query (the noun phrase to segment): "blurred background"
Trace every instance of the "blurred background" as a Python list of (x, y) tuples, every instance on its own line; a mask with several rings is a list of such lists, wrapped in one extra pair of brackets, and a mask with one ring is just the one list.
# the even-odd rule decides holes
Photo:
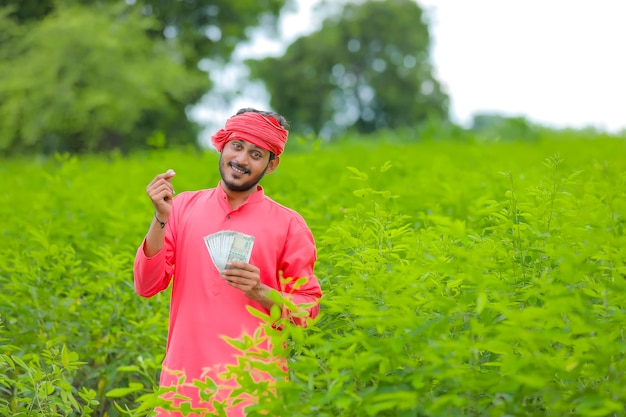
[(334, 140), (347, 133), (369, 134), (378, 131), (400, 129), (419, 141), (426, 126), (446, 137), (485, 130), (498, 137), (532, 137), (537, 130), (574, 129), (624, 135), (623, 110), (626, 106), (626, 63), (620, 57), (620, 42), (626, 38), (626, 27), (617, 20), (626, 12), (626, 5), (619, 1), (529, 1), (521, 2), (430, 0), (343, 1), (297, 0), (228, 1), (224, 0), (0, 0), (0, 151), (3, 155), (64, 152), (79, 153), (190, 145), (208, 148), (211, 134), (242, 106), (270, 109), (286, 115), (293, 134), (306, 139)]

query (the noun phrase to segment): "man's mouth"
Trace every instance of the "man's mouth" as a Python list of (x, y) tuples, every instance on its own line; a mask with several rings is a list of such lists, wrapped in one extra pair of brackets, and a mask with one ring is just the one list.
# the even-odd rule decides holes
[(247, 168), (242, 167), (239, 165), (231, 163), (229, 163), (230, 167), (236, 172), (239, 174), (243, 175), (245, 174), (249, 174), (249, 170), (245, 169)]

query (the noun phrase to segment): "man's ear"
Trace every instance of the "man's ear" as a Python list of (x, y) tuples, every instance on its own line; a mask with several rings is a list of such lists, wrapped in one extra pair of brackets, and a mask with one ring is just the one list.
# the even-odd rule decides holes
[(280, 160), (280, 158), (279, 156), (275, 156), (275, 158), (270, 161), (265, 171), (265, 174), (268, 174), (274, 171), (279, 164)]

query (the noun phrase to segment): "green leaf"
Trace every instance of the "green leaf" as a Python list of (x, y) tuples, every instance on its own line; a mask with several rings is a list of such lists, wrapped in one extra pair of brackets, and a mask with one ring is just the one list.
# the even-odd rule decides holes
[(361, 171), (354, 167), (349, 166), (345, 168), (347, 169), (355, 175), (353, 178), (352, 176), (352, 178), (360, 180), (365, 181), (369, 178), (368, 174), (365, 173)]
[(391, 161), (386, 161), (384, 165), (381, 166), (380, 171), (381, 173), (385, 172), (390, 169), (393, 165), (392, 165)]
[(123, 397), (127, 395), (144, 389), (144, 384), (136, 382), (131, 382), (128, 387), (116, 388), (109, 391), (105, 394), (106, 397), (111, 398), (116, 398)]
[(136, 372), (140, 370), (140, 368), (136, 365), (127, 365), (125, 366), (121, 366), (117, 368), (117, 371), (122, 372)]
[(487, 296), (484, 292), (480, 292), (477, 298), (476, 305), (476, 314), (479, 315), (481, 314), (487, 304), (488, 298), (487, 300)]

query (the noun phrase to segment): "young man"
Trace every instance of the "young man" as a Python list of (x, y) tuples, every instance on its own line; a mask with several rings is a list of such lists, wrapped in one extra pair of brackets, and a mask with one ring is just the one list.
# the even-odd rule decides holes
[[(171, 181), (175, 174), (173, 170), (157, 175), (146, 189), (156, 210), (147, 235), (137, 251), (134, 266), (134, 280), (136, 292), (143, 297), (150, 297), (166, 289), (173, 280), (167, 346), (160, 383), (164, 387), (176, 386), (177, 393), (190, 397), (192, 407), (207, 410), (208, 416), (212, 409), (211, 403), (201, 401), (192, 381), (210, 378), (220, 385), (233, 387), (222, 374), (228, 365), (236, 364), (238, 351), (225, 341), (223, 337), (235, 339), (254, 334), (262, 322), (247, 310), (248, 305), (267, 314), (274, 303), (268, 295), (276, 291), (296, 305), (303, 306), (310, 319), (319, 313), (318, 301), (322, 293), (313, 271), (316, 254), (314, 239), (304, 220), (298, 213), (275, 202), (266, 196), (259, 182), (263, 176), (276, 170), (288, 136), (285, 119), (280, 114), (242, 108), (211, 139), (220, 154), (219, 167), (221, 178), (216, 188), (178, 194), (175, 198)], [(218, 260), (218, 251), (207, 242), (223, 231), (236, 232), (246, 236), (241, 241), (248, 245), (253, 238), (249, 262), (244, 257), (223, 267)], [(306, 325), (307, 317), (290, 317), (290, 310), (280, 305), (283, 316), (300, 325)], [(242, 416), (245, 402), (229, 408), (228, 416)], [(221, 402), (227, 397), (229, 388), (219, 390), (215, 398)], [(305, 285), (293, 285), (301, 277), (307, 277)], [(159, 416), (180, 415), (161, 410)], [(185, 377), (183, 386), (178, 384), (181, 377)]]

